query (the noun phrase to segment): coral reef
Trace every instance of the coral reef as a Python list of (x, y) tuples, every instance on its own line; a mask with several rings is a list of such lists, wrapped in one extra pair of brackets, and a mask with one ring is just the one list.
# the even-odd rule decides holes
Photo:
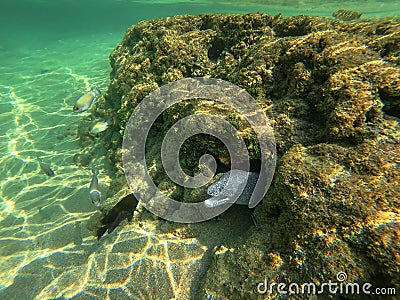
[[(255, 299), (257, 284), (267, 278), (275, 282), (308, 282), (321, 283), (336, 279), (336, 273), (347, 272), (348, 282), (370, 282), (375, 286), (399, 287), (400, 182), (400, 70), (399, 65), (400, 43), (400, 25), (398, 20), (359, 20), (351, 22), (308, 16), (285, 17), (255, 13), (244, 15), (212, 15), (182, 16), (144, 21), (129, 28), (122, 41), (110, 56), (112, 70), (110, 86), (104, 97), (95, 104), (91, 114), (98, 119), (113, 119), (115, 128), (100, 140), (108, 150), (108, 156), (115, 166), (114, 192), (123, 185), (121, 158), (121, 134), (133, 109), (146, 95), (166, 83), (186, 77), (209, 76), (227, 80), (247, 90), (265, 110), (274, 127), (279, 159), (272, 187), (254, 213), (258, 226), (252, 229), (243, 243), (221, 255), (215, 255), (198, 289), (198, 296), (217, 297), (209, 299)], [(160, 157), (161, 134), (181, 117), (209, 110), (231, 122), (244, 138), (255, 166), (259, 157), (258, 143), (246, 121), (230, 109), (201, 99), (172, 107), (160, 117), (150, 135), (148, 145), (148, 160), (153, 177), (161, 189), (178, 199), (190, 202), (199, 194), (176, 186), (163, 173)], [(222, 166), (229, 166), (226, 149), (216, 140), (195, 135), (180, 151), (183, 170), (196, 172), (199, 155), (209, 153), (217, 157)], [(87, 151), (95, 141), (83, 130), (79, 135)]]

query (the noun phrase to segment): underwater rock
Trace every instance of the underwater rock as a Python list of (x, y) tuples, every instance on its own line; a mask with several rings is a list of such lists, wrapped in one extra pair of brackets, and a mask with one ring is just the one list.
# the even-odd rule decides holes
[(73, 156), (73, 161), (75, 165), (80, 166), (88, 166), (91, 160), (90, 155), (86, 153), (78, 153)]
[[(111, 80), (107, 91), (91, 109), (92, 119), (117, 120), (120, 132), (102, 138), (108, 157), (116, 167), (116, 176), (111, 184), (114, 191), (125, 187), (121, 158), (122, 133), (135, 106), (148, 94), (166, 83), (186, 77), (209, 76), (224, 79), (246, 89), (266, 112), (274, 128), (279, 159), (274, 181), (263, 201), (254, 211), (259, 226), (251, 231), (240, 246), (222, 256), (216, 256), (204, 277), (198, 295), (212, 295), (227, 299), (253, 299), (256, 292), (255, 287), (267, 278), (275, 282), (321, 282), (334, 281), (338, 272), (346, 272), (349, 282), (371, 282), (375, 286), (400, 286), (399, 254), (400, 144), (400, 117), (399, 20), (356, 20), (352, 22), (308, 16), (281, 17), (255, 13), (244, 15), (210, 15), (182, 16), (144, 21), (129, 28), (123, 39), (110, 56)], [(210, 112), (230, 122), (244, 139), (249, 150), (251, 162), (260, 160), (258, 142), (245, 119), (234, 110), (206, 100), (196, 99), (171, 107), (156, 122), (148, 138), (146, 157), (151, 174), (158, 187), (177, 201), (186, 196), (190, 203), (196, 193), (176, 185), (163, 171), (160, 152), (163, 134), (178, 120), (190, 114)], [(229, 152), (218, 140), (202, 135), (191, 137), (180, 150), (181, 165), (185, 172), (192, 175), (199, 171), (198, 158), (208, 152), (217, 159), (219, 168), (229, 167)], [(96, 141), (84, 130), (80, 130), (80, 139), (87, 153)], [(215, 224), (213, 230), (226, 230)]]

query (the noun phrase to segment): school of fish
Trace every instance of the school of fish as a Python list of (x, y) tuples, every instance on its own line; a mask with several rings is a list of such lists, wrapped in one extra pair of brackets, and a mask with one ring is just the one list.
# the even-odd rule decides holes
[[(93, 89), (88, 89), (90, 90), (78, 98), (73, 108), (73, 112), (83, 112), (89, 109), (96, 100), (99, 95), (101, 95), (101, 91), (97, 86)], [(92, 175), (91, 181), (89, 187), (89, 198), (95, 207), (99, 207), (101, 202), (101, 192), (99, 187), (98, 176), (98, 171), (93, 166), (91, 167)], [(90, 131), (91, 134), (97, 134), (102, 132), (106, 130), (112, 122), (108, 121), (101, 121), (96, 123)], [(42, 158), (38, 157), (37, 158), (40, 168), (44, 173), (50, 177), (54, 177), (56, 175), (50, 165), (43, 162)], [(9, 94), (10, 98), (12, 96), (11, 91)]]

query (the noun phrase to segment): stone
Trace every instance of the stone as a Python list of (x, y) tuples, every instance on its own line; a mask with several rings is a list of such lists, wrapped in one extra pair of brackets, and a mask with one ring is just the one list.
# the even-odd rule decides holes
[[(92, 119), (116, 119), (112, 144), (106, 140), (93, 140), (84, 130), (78, 131), (85, 150), (100, 142), (106, 144), (108, 157), (116, 167), (113, 190), (126, 188), (121, 160), (122, 133), (135, 106), (148, 94), (164, 84), (186, 77), (207, 76), (224, 79), (247, 90), (265, 111), (274, 128), (278, 155), (277, 170), (271, 187), (261, 203), (254, 211), (258, 226), (247, 232), (243, 240), (223, 255), (215, 256), (196, 287), (196, 296), (213, 295), (222, 299), (253, 299), (258, 284), (267, 278), (275, 283), (306, 282), (323, 283), (335, 279), (338, 272), (346, 272), (349, 282), (370, 282), (375, 286), (400, 287), (399, 265), (400, 183), (400, 115), (399, 20), (355, 20), (351, 22), (303, 15), (291, 17), (255, 13), (243, 15), (188, 15), (144, 21), (129, 28), (123, 39), (110, 56), (112, 70), (110, 84), (104, 96), (91, 108)], [(201, 195), (178, 186), (164, 174), (160, 156), (162, 136), (176, 121), (188, 115), (204, 112), (211, 112), (229, 121), (246, 142), (253, 167), (261, 159), (257, 139), (245, 119), (232, 109), (201, 99), (196, 99), (174, 106), (159, 118), (148, 138), (147, 161), (153, 179), (163, 192), (178, 200), (193, 200), (190, 195)], [(181, 167), (191, 176), (199, 171), (198, 158), (206, 152), (216, 157), (221, 169), (229, 167), (229, 153), (219, 141), (203, 135), (191, 137), (180, 150)], [(212, 227), (212, 234), (226, 230), (215, 223)], [(197, 239), (207, 241), (211, 236), (198, 235)]]

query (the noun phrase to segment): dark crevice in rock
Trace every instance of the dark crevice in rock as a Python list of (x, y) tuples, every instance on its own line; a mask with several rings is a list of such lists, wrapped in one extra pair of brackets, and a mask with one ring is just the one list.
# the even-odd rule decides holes
[(216, 63), (219, 58), (225, 47), (225, 43), (223, 39), (221, 38), (215, 38), (213, 42), (211, 47), (208, 50), (208, 57), (212, 62)]
[(399, 118), (400, 118), (400, 95), (396, 95), (390, 94), (387, 90), (383, 89), (379, 89), (379, 95), (384, 104), (383, 109), (383, 111), (389, 115)]
[(200, 29), (201, 30), (207, 30), (212, 28), (213, 24), (213, 19), (211, 15), (205, 15), (202, 21), (202, 23)]

